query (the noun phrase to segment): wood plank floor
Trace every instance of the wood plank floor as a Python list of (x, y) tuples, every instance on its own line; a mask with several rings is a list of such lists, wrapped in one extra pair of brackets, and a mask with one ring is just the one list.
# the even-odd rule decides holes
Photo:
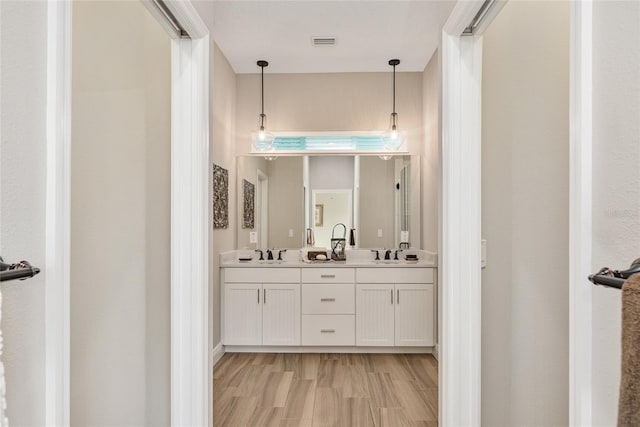
[(226, 353), (214, 368), (214, 423), (215, 427), (298, 426), (310, 427), (341, 426), (387, 426), (391, 427), (410, 426), (437, 426), (438, 396), (438, 371), (437, 362), (433, 356), (428, 354), (312, 354)]

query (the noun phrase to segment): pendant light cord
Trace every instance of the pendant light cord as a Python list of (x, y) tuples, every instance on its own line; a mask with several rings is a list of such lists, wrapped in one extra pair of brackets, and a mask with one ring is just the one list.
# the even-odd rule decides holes
[(396, 65), (393, 65), (393, 114), (397, 113), (396, 112), (395, 107), (396, 109)]
[(265, 60), (259, 60), (258, 62), (257, 60), (257, 64), (261, 69), (261, 103), (260, 126), (262, 132), (264, 129), (265, 114), (264, 113), (264, 68), (270, 64)]
[(396, 129), (396, 122), (397, 118), (396, 109), (396, 66), (400, 64), (400, 59), (392, 59), (388, 61), (389, 65), (393, 66), (393, 111), (391, 115), (392, 125), (392, 130), (395, 131)]

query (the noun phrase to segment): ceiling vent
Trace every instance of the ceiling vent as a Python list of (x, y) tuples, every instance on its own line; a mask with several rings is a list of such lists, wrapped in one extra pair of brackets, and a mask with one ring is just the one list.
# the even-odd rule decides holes
[(336, 43), (336, 38), (334, 37), (312, 37), (312, 44), (315, 46), (326, 46), (335, 45)]

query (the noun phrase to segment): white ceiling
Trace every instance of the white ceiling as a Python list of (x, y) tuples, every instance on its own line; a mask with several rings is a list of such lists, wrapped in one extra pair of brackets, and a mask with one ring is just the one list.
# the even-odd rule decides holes
[[(397, 68), (397, 72), (422, 71), (438, 45), (440, 32), (443, 25), (455, 4), (455, 0), (437, 1), (270, 1), (214, 1), (214, 39), (231, 64), (236, 73), (259, 73), (256, 60), (263, 59), (270, 61), (265, 73), (387, 72), (391, 70), (388, 59), (399, 58), (402, 62)], [(311, 37), (337, 37), (336, 46), (312, 46)]]

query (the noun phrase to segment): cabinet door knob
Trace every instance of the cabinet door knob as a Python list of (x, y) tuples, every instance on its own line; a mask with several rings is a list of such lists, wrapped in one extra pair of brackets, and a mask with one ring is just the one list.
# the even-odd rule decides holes
[(257, 289), (257, 301), (259, 305), (260, 302), (260, 289)]
[(393, 293), (394, 295), (393, 289), (390, 290), (391, 298), (391, 304), (395, 303), (394, 302), (394, 297)]
[(321, 278), (335, 278), (335, 274), (323, 274), (322, 273)]
[(398, 305), (400, 302), (400, 292), (401, 291), (397, 290), (397, 294), (396, 301)]
[(335, 329), (323, 329), (322, 328), (321, 333), (335, 333)]
[(334, 302), (335, 300), (335, 298), (320, 298), (321, 302)]

